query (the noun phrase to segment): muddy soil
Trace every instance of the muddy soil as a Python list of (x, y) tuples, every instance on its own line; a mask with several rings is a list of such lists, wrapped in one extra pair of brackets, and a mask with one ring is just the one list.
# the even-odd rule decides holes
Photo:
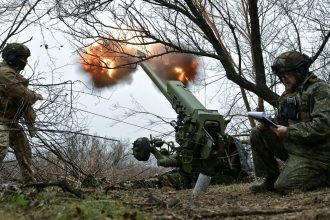
[(202, 193), (197, 198), (192, 198), (192, 190), (181, 190), (177, 191), (169, 187), (164, 187), (159, 189), (151, 188), (129, 189), (117, 189), (106, 191), (104, 188), (80, 189), (83, 194), (83, 198), (76, 194), (63, 190), (58, 187), (48, 187), (41, 190), (27, 189), (15, 191), (1, 191), (0, 196), (0, 219), (93, 219), (131, 219), (135, 220), (146, 219), (155, 219), (159, 220), (172, 219), (279, 219), (300, 219), (304, 220), (309, 219), (330, 219), (330, 188), (325, 188), (309, 192), (292, 192), (286, 195), (270, 192), (266, 193), (254, 194), (249, 191), (250, 182), (245, 184), (219, 185), (209, 186), (206, 192)]
[(294, 192), (284, 195), (270, 192), (268, 193), (254, 194), (249, 192), (249, 188), (250, 184), (236, 184), (225, 186), (210, 186), (207, 191), (193, 200), (191, 199), (192, 190), (186, 190), (176, 191), (170, 188), (154, 189), (139, 189), (132, 192), (125, 191), (119, 192), (118, 190), (115, 194), (119, 193), (127, 198), (127, 194), (136, 195), (135, 198), (130, 197), (131, 201), (127, 201), (127, 205), (134, 207), (143, 212), (151, 212), (154, 219), (304, 219), (330, 219), (330, 188), (321, 189), (309, 192)]

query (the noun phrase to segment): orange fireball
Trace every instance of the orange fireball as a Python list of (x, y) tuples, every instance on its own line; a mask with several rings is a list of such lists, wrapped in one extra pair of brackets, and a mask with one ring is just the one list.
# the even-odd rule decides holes
[[(106, 41), (101, 43), (97, 42), (86, 48), (81, 58), (82, 68), (85, 72), (89, 74), (93, 83), (96, 87), (101, 88), (115, 85), (121, 82), (130, 82), (132, 78), (132, 74), (136, 69), (137, 58), (135, 56), (137, 49), (131, 46), (109, 41)], [(165, 81), (172, 80), (178, 80), (186, 85), (190, 82), (195, 80), (198, 68), (198, 62), (196, 56), (190, 54), (174, 53), (170, 53), (150, 59), (148, 62), (154, 69), (161, 79)], [(157, 45), (149, 49), (157, 50), (156, 54), (164, 53), (165, 49), (163, 45)]]
[(184, 82), (189, 80), (187, 76), (186, 75), (186, 74), (183, 69), (179, 67), (175, 67), (174, 70), (178, 75), (178, 79), (182, 82)]
[(99, 88), (105, 87), (112, 86), (120, 82), (130, 82), (132, 78), (131, 74), (136, 70), (136, 66), (134, 64), (136, 60), (133, 55), (133, 51), (129, 48), (122, 45), (107, 42), (107, 44), (95, 43), (90, 46), (86, 48), (81, 58), (82, 68), (85, 72), (89, 74), (94, 85)]
[(195, 80), (198, 73), (198, 61), (195, 55), (187, 54), (175, 53), (171, 53), (162, 56), (154, 58), (148, 61), (160, 78), (165, 81), (172, 80), (178, 80), (182, 82), (182, 83), (186, 85), (190, 82), (192, 82)]

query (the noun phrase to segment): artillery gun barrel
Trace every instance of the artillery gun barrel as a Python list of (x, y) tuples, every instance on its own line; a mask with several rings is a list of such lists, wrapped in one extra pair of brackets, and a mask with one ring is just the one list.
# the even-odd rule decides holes
[[(211, 178), (222, 178), (224, 173), (233, 173), (233, 176), (241, 175), (241, 163), (236, 163), (237, 160), (241, 162), (240, 153), (234, 153), (238, 146), (226, 135), (225, 130), (227, 124), (222, 115), (216, 110), (208, 110), (204, 106), (181, 81), (175, 80), (164, 82), (146, 61), (146, 55), (139, 51), (138, 56), (142, 59), (139, 64), (148, 76), (171, 104), (173, 108), (178, 115), (177, 120), (170, 124), (175, 128), (175, 139), (179, 146), (170, 148), (171, 150), (161, 147), (165, 142), (155, 139), (150, 140), (146, 137), (138, 138), (133, 144), (133, 155), (140, 161), (147, 161), (152, 153), (157, 160), (158, 166), (173, 167), (177, 167), (179, 172), (188, 178), (188, 182), (196, 178), (195, 174), (199, 173), (193, 193), (193, 197), (206, 190), (210, 182)], [(245, 150), (241, 146), (240, 150)], [(228, 157), (228, 161), (223, 159)]]
[(169, 94), (168, 96), (166, 85), (157, 75), (151, 68), (149, 65), (144, 62), (141, 62), (140, 65), (147, 74), (149, 77), (156, 85), (165, 97), (171, 102)]
[(158, 76), (150, 66), (145, 62), (141, 62), (140, 65), (150, 78), (156, 85), (162, 93), (172, 105), (173, 109), (178, 113), (181, 112), (185, 112), (186, 115), (190, 115), (192, 113), (197, 110), (206, 110), (203, 104), (201, 104), (199, 100), (185, 87), (181, 81), (175, 80), (170, 80), (165, 84)]

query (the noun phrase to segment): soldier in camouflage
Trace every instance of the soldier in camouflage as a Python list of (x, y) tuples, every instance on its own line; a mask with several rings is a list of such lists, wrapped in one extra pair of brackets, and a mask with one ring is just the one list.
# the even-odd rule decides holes
[[(277, 117), (278, 128), (270, 128), (263, 124), (258, 124), (257, 128), (254, 128), (251, 133), (251, 144), (256, 176), (265, 178), (263, 182), (259, 185), (254, 185), (250, 188), (252, 192), (257, 192), (274, 191), (285, 192), (296, 189), (303, 190), (308, 190), (327, 185), (330, 168), (330, 86), (325, 82), (317, 78), (313, 73), (309, 72), (310, 58), (306, 55), (295, 51), (291, 51), (282, 54), (276, 58), (272, 66), (272, 72), (278, 76), (285, 87), (285, 91), (281, 96), (279, 100), (279, 106)], [(284, 165), (280, 172), (278, 165), (277, 159), (284, 161)]]
[(41, 95), (27, 88), (28, 84), (28, 80), (23, 77), (19, 72), (23, 70), (27, 63), (27, 59), (30, 55), (30, 50), (25, 45), (17, 43), (11, 43), (6, 45), (2, 52), (3, 62), (0, 63), (0, 165), (8, 152), (8, 147), (12, 148), (19, 164), (23, 179), (26, 182), (31, 182), (35, 181), (31, 165), (32, 161), (32, 153), (26, 136), (19, 122), (21, 120), (25, 120), (28, 126), (31, 130), (30, 135), (33, 134), (35, 115), (32, 105), (38, 100), (42, 100), (43, 99)]

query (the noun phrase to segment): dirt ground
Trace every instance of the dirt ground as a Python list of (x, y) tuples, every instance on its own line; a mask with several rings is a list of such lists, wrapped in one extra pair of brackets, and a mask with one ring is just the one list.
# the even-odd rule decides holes
[(274, 193), (253, 194), (249, 192), (249, 184), (237, 184), (225, 186), (210, 186), (207, 191), (191, 202), (191, 190), (174, 191), (167, 188), (156, 190), (139, 190), (140, 197), (133, 201), (131, 205), (147, 212), (152, 210), (154, 219), (330, 219), (330, 188), (308, 192), (293, 192), (286, 195), (282, 195)]
[(309, 192), (293, 192), (286, 195), (282, 195), (275, 193), (269, 193), (253, 194), (249, 192), (250, 183), (223, 186), (219, 185), (210, 186), (207, 191), (201, 194), (196, 199), (191, 198), (192, 190), (183, 190), (177, 191), (172, 188), (164, 187), (160, 189), (151, 189), (146, 188), (125, 190), (121, 189), (111, 190), (107, 192), (103, 189), (81, 189), (85, 198), (80, 198), (68, 192), (63, 192), (59, 187), (49, 188), (39, 191), (21, 191), (5, 196), (2, 192), (0, 203), (0, 219), (113, 219), (199, 219), (310, 219), (330, 219), (330, 188), (321, 189)]

